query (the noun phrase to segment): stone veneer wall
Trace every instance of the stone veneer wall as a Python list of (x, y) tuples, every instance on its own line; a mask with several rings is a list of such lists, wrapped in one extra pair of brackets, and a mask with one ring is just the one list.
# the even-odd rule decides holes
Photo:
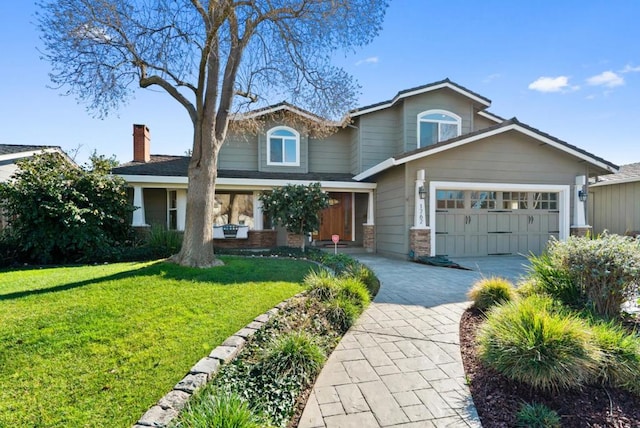
[(213, 242), (214, 248), (234, 249), (247, 248), (258, 248), (262, 249), (269, 248), (275, 248), (277, 245), (277, 231), (273, 230), (250, 230), (248, 233), (248, 239), (214, 239)]
[(413, 252), (414, 256), (414, 260), (422, 256), (429, 256), (431, 248), (431, 232), (430, 228), (420, 229), (411, 228), (409, 233), (410, 243), (409, 241), (410, 248)]
[(363, 248), (368, 252), (376, 252), (375, 235), (375, 226), (373, 225), (363, 224)]
[(171, 421), (177, 417), (179, 413), (185, 406), (189, 398), (199, 389), (206, 385), (218, 371), (221, 365), (233, 360), (251, 337), (286, 305), (292, 299), (300, 297), (305, 293), (301, 293), (280, 303), (273, 308), (256, 318), (245, 327), (226, 339), (222, 344), (214, 349), (208, 356), (203, 358), (193, 366), (183, 379), (176, 384), (173, 389), (163, 397), (142, 416), (132, 428), (155, 427), (165, 427), (170, 425)]

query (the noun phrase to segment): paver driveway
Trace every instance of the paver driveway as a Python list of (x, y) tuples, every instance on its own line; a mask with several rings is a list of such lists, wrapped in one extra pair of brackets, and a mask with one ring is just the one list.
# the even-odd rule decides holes
[(383, 285), (375, 300), (343, 338), (318, 377), (299, 424), (299, 428), (377, 427), (481, 427), (468, 387), (465, 382), (459, 346), (459, 323), (461, 315), (468, 306), (466, 292), (477, 279), (483, 276), (498, 275), (516, 280), (525, 270), (526, 259), (518, 256), (455, 259), (462, 265), (475, 270), (471, 271), (428, 266), (371, 255), (357, 255), (359, 260), (374, 270)]

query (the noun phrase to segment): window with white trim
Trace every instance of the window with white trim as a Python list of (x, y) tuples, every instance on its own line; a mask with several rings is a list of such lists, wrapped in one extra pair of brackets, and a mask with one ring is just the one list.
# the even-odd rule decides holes
[(267, 165), (300, 166), (300, 136), (298, 132), (291, 128), (282, 126), (271, 128), (267, 133)]
[(424, 147), (459, 136), (461, 133), (461, 118), (455, 114), (445, 110), (428, 110), (417, 115), (417, 130), (418, 148)]

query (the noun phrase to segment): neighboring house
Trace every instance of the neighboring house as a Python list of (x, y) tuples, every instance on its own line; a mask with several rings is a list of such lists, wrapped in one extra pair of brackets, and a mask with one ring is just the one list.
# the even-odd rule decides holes
[(640, 235), (640, 162), (621, 166), (617, 173), (603, 176), (589, 185), (589, 219), (593, 227), (593, 233), (599, 234), (606, 230), (610, 233)]
[[(617, 166), (603, 159), (513, 119), (506, 120), (487, 111), (490, 100), (447, 79), (399, 92), (392, 99), (350, 111), (350, 123), (327, 138), (312, 138), (302, 124), (323, 119), (286, 103), (252, 111), (237, 120), (262, 119), (263, 126), (257, 134), (230, 133), (220, 152), (216, 197), (219, 212), (214, 220), (218, 224), (243, 222), (252, 226), (250, 234), (270, 229), (257, 199), (260, 192), (289, 183), (307, 183), (319, 181), (331, 198), (331, 206), (323, 212), (322, 226), (315, 236), (319, 241), (330, 240), (333, 233), (342, 239), (385, 255), (403, 257), (411, 252), (415, 255), (477, 256), (495, 254), (540, 253), (551, 235), (563, 240), (572, 233), (585, 233), (590, 228), (585, 219), (585, 203), (578, 196), (590, 178), (618, 172)], [(134, 160), (112, 170), (127, 180), (133, 189), (134, 205), (142, 207), (134, 213), (133, 226), (159, 223), (181, 231), (185, 222), (188, 156), (150, 155), (148, 128), (134, 124)], [(279, 231), (278, 244), (286, 243), (286, 234)], [(240, 200), (242, 208), (233, 208)]]
[[(0, 182), (7, 182), (18, 169), (17, 162), (23, 159), (29, 158), (41, 153), (52, 152), (57, 152), (66, 157), (67, 157), (60, 147), (56, 146), (28, 145), (0, 144)], [(6, 218), (2, 216), (1, 207), (1, 200), (0, 203), (0, 230), (6, 227)]]

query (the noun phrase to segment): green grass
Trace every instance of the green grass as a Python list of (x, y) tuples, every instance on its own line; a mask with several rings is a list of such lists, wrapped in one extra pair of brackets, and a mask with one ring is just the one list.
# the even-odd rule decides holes
[(130, 426), (153, 404), (176, 384), (194, 363), (257, 315), (303, 289), (299, 283), (313, 265), (295, 260), (250, 258), (224, 258), (226, 266), (205, 270), (185, 268), (160, 262), (21, 270), (0, 272), (0, 420), (0, 426)]

